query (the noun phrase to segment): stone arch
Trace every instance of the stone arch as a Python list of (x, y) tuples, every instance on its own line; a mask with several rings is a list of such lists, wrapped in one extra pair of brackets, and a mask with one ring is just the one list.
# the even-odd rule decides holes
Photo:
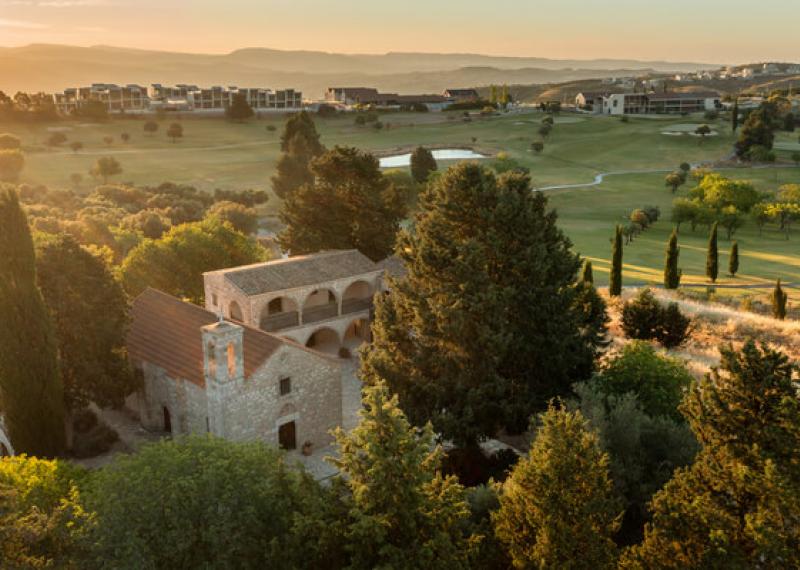
[(281, 407), (278, 416), (280, 422), (280, 418), (283, 418), (297, 414), (297, 410), (295, 405), (288, 403)]
[(239, 322), (243, 322), (243, 313), (241, 307), (237, 301), (230, 301), (228, 315), (231, 320), (234, 320)]
[(359, 318), (351, 321), (348, 325), (343, 336), (342, 346), (351, 351), (351, 352), (356, 349), (363, 343), (369, 340), (370, 336), (370, 324), (368, 319), (364, 318)]
[(302, 321), (304, 324), (316, 322), (335, 317), (339, 314), (338, 296), (332, 288), (327, 287), (323, 287), (312, 291), (305, 297), (302, 307)]
[(299, 324), (299, 316), (298, 305), (296, 301), (290, 297), (286, 296), (280, 296), (272, 299), (262, 308), (259, 319), (259, 327), (263, 330), (269, 332), (300, 325)]
[(313, 332), (309, 337), (306, 343), (306, 347), (322, 352), (330, 354), (337, 354), (341, 346), (339, 335), (335, 330), (329, 327), (321, 327)]
[(349, 284), (342, 296), (342, 313), (344, 314), (358, 311), (368, 309), (372, 302), (375, 290), (374, 285), (368, 281), (363, 279), (359, 279)]

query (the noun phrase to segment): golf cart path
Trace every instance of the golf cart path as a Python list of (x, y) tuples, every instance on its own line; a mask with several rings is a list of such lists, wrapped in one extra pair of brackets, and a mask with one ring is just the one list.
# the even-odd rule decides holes
[[(536, 191), (544, 191), (583, 188), (595, 187), (603, 183), (606, 177), (624, 175), (669, 173), (674, 171), (674, 169), (646, 169), (642, 170), (627, 170), (606, 172), (597, 174), (592, 182), (584, 183), (546, 186), (535, 188)], [(740, 166), (714, 167), (712, 163), (705, 164), (691, 164), (692, 168), (703, 168), (707, 167), (716, 170), (756, 170), (780, 168), (798, 168), (798, 165), (771, 165), (773, 164), (750, 166)]]

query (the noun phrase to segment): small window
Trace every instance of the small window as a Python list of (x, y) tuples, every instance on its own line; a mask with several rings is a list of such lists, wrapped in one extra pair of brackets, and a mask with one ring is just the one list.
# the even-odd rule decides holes
[(291, 393), (291, 378), (288, 377), (280, 379), (279, 384), (279, 392), (280, 396), (284, 396)]

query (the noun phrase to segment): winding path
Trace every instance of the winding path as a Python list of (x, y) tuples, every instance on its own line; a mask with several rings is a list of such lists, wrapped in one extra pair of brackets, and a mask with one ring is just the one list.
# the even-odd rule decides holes
[[(606, 177), (621, 175), (650, 174), (670, 173), (675, 169), (646, 169), (644, 170), (632, 170), (614, 171), (597, 174), (592, 182), (584, 183), (560, 185), (546, 186), (535, 188), (535, 191), (544, 191), (570, 189), (587, 188), (597, 186), (603, 183)], [(738, 166), (716, 167), (711, 163), (705, 164), (691, 164), (692, 168), (705, 167), (713, 168), (715, 170), (746, 170), (750, 169), (755, 170), (785, 168), (798, 168), (797, 165), (776, 164), (749, 166)]]

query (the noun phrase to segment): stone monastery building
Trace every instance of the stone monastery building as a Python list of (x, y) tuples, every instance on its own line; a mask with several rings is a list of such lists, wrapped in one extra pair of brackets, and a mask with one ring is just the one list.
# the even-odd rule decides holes
[(129, 399), (128, 406), (138, 411), (144, 428), (177, 434), (210, 433), (233, 440), (263, 440), (290, 450), (321, 448), (331, 443), (330, 429), (342, 424), (342, 399), (343, 361), (368, 337), (373, 294), (382, 290), (385, 269), (354, 250), (333, 251), (205, 273), (205, 309), (150, 288), (133, 301), (131, 325), (127, 340), (130, 359), (142, 379), (142, 391)]

